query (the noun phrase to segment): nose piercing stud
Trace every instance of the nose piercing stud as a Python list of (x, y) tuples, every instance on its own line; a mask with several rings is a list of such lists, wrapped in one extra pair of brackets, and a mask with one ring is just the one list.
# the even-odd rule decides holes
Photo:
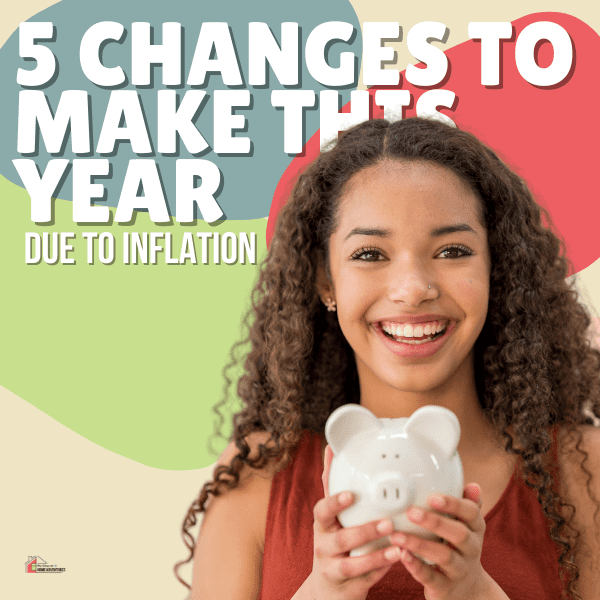
[(430, 286), (429, 284), (428, 289), (431, 289), (431, 285)]
[(334, 312), (337, 310), (336, 301), (331, 298), (327, 298), (327, 299), (323, 301), (323, 302), (327, 308), (328, 312)]

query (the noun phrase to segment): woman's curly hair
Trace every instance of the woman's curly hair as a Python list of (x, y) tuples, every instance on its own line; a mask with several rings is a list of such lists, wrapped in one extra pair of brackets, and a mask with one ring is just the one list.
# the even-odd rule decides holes
[[(542, 223), (542, 214), (549, 224), (549, 215), (537, 205), (525, 183), (488, 148), (471, 134), (435, 120), (414, 118), (391, 123), (384, 120), (369, 120), (345, 132), (300, 175), (288, 201), (279, 214), (271, 246), (252, 295), (252, 307), (247, 316), (248, 338), (234, 346), (226, 373), (226, 397), (215, 407), (222, 426), (231, 380), (227, 373), (236, 363), (239, 349), (251, 345), (237, 389), (245, 407), (233, 417), (233, 440), (239, 452), (228, 465), (219, 465), (189, 510), (182, 526), (182, 536), (191, 556), (174, 567), (179, 580), (178, 568), (193, 558), (194, 540), (189, 530), (196, 524), (196, 515), (204, 510), (207, 499), (237, 485), (243, 465), (261, 469), (276, 457), (283, 466), (291, 456), (305, 428), (323, 434), (326, 418), (340, 405), (359, 402), (359, 388), (354, 356), (338, 325), (337, 317), (323, 306), (316, 289), (317, 271), (328, 268), (328, 240), (336, 228), (340, 198), (349, 179), (361, 170), (384, 161), (426, 161), (446, 167), (468, 183), (482, 201), (491, 257), (490, 300), (487, 320), (475, 346), (475, 376), (480, 403), (488, 419), (504, 437), (507, 451), (522, 456), (522, 475), (534, 490), (550, 524), (550, 535), (559, 548), (559, 561), (566, 590), (577, 599), (576, 584), (579, 574), (573, 555), (579, 533), (571, 524), (576, 510), (559, 496), (552, 457), (552, 430), (559, 425), (574, 439), (591, 498), (590, 473), (586, 468), (587, 453), (581, 449), (581, 432), (576, 428), (600, 412), (600, 354), (590, 339), (590, 317), (578, 301), (574, 283), (565, 281), (570, 267), (560, 240)], [(251, 457), (247, 436), (256, 431), (269, 432), (269, 442), (258, 445), (258, 453)]]

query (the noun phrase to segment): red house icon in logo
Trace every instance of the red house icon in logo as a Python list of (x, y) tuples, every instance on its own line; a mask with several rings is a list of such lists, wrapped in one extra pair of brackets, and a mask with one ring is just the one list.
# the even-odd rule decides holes
[(29, 556), (28, 560), (25, 564), (26, 568), (26, 573), (36, 573), (37, 563), (37, 557), (35, 556)]

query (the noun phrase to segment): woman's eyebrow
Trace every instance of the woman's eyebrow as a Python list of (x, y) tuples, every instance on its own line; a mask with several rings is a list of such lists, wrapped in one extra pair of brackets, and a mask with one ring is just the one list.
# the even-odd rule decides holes
[(385, 237), (391, 234), (392, 230), (388, 229), (374, 228), (364, 228), (358, 227), (351, 230), (344, 240), (344, 241), (354, 235), (364, 235), (381, 237)]
[[(477, 235), (477, 232), (469, 225), (465, 223), (459, 223), (440, 227), (432, 230), (431, 237), (440, 237), (449, 234), (459, 232), (469, 232)], [(384, 237), (388, 236), (392, 233), (392, 229), (372, 228), (366, 228), (358, 227), (351, 230), (349, 234), (346, 237), (344, 241), (355, 235), (363, 235), (380, 237)]]
[(465, 223), (458, 223), (460, 224), (449, 225), (434, 229), (431, 233), (431, 237), (440, 237), (451, 233), (460, 232), (469, 232), (477, 235), (477, 232), (469, 225)]

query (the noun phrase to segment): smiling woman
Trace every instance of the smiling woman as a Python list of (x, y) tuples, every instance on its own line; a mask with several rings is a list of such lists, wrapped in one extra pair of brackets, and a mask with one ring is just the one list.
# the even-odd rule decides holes
[[(190, 598), (374, 600), (394, 597), (450, 600), (558, 598), (563, 591), (575, 598), (592, 598), (600, 580), (597, 561), (600, 549), (596, 526), (600, 437), (585, 415), (600, 415), (600, 352), (589, 344), (590, 319), (566, 278), (569, 266), (556, 236), (541, 224), (541, 210), (522, 181), (472, 135), (436, 121), (413, 119), (398, 122), (368, 121), (344, 133), (333, 148), (321, 154), (300, 177), (278, 220), (271, 247), (254, 293), (249, 339), (252, 344), (237, 391), (246, 405), (235, 417), (232, 441), (186, 516), (182, 531), (195, 566)], [(346, 403), (360, 403), (381, 418), (407, 417), (426, 404), (446, 407), (457, 415), (462, 433), (458, 448), (467, 484), (462, 498), (430, 496), (427, 507), (412, 507), (406, 517), (445, 541), (441, 543), (393, 531), (390, 519), (343, 529), (336, 517), (355, 500), (349, 493), (327, 496), (331, 452), (322, 441), (325, 422), (333, 410)], [(360, 556), (350, 556), (350, 550), (386, 536), (391, 546)], [(196, 543), (189, 532), (201, 511), (206, 513)]]

